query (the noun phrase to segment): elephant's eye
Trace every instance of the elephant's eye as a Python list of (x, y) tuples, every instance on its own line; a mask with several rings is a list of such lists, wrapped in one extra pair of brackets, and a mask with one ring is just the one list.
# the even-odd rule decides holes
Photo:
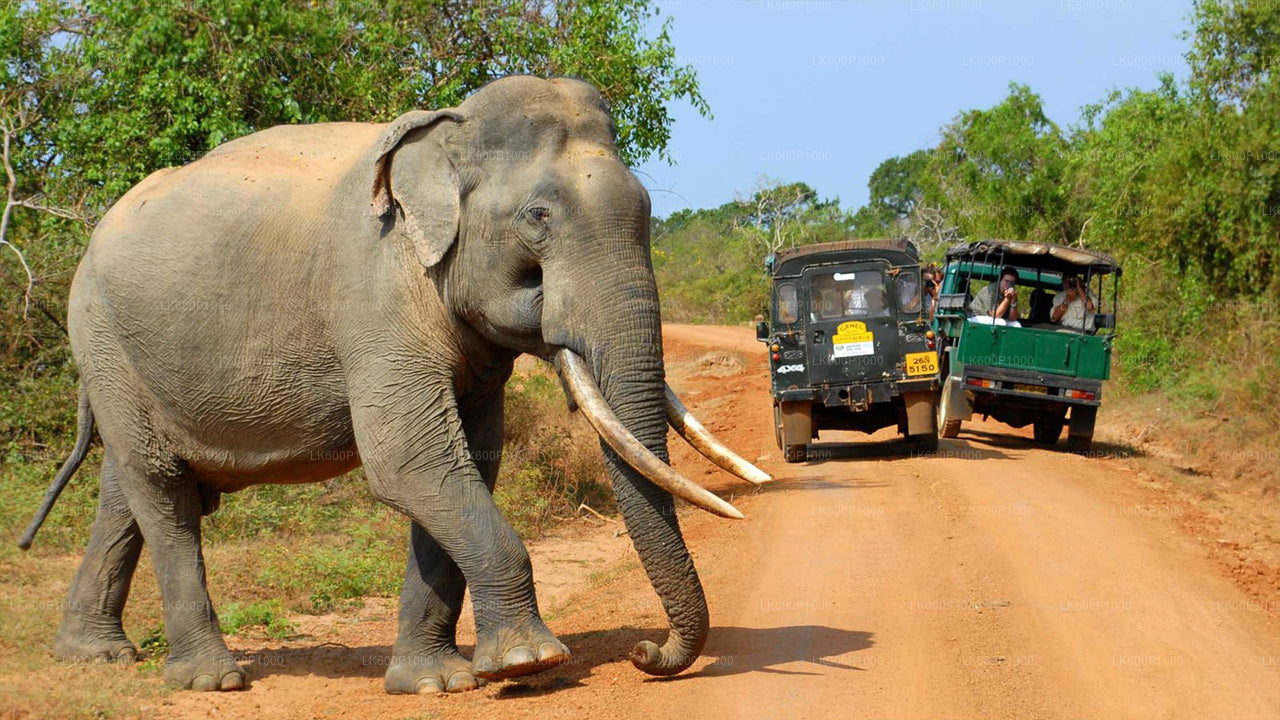
[(527, 217), (536, 222), (544, 224), (550, 220), (550, 212), (547, 208), (539, 206), (529, 208), (526, 212)]

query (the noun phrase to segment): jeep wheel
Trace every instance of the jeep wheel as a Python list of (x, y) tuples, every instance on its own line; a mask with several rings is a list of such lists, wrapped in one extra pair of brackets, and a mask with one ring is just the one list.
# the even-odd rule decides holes
[(1072, 408), (1068, 428), (1067, 450), (1071, 452), (1082, 453), (1091, 449), (1097, 411), (1097, 407), (1089, 406), (1076, 406)]
[(953, 438), (957, 437), (960, 430), (962, 421), (959, 419), (952, 419), (948, 417), (950, 409), (949, 394), (944, 386), (938, 406), (938, 420), (937, 424), (939, 437), (944, 438)]
[(1092, 446), (1092, 435), (1086, 436), (1069, 435), (1067, 439), (1066, 448), (1068, 452), (1077, 453), (1081, 453), (1088, 452)]
[(789, 445), (784, 448), (784, 458), (787, 463), (798, 463), (805, 462), (807, 458), (807, 444), (801, 444), (797, 445)]
[(908, 436), (908, 439), (914, 446), (915, 451), (923, 454), (936, 452), (939, 439), (937, 433), (928, 433), (926, 434)]
[(1049, 446), (1056, 444), (1059, 439), (1064, 425), (1064, 420), (1060, 419), (1039, 419), (1033, 422), (1033, 434), (1036, 442)]

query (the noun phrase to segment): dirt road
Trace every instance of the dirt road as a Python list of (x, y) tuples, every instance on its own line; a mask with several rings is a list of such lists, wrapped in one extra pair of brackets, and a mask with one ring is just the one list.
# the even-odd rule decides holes
[(773, 443), (763, 353), (747, 329), (672, 326), (666, 334), (671, 382), (712, 430), (779, 479), (759, 492), (726, 477), (674, 440), (673, 465), (733, 501), (749, 518), (737, 523), (688, 512), (682, 522), (709, 597), (713, 630), (703, 658), (688, 673), (670, 680), (647, 678), (624, 658), (635, 640), (665, 638), (664, 616), (626, 541), (609, 523), (538, 543), (533, 552), (540, 597), (549, 624), (575, 653), (575, 663), (529, 679), (452, 697), (390, 697), (382, 694), (380, 677), (394, 632), (393, 606), (373, 604), (364, 620), (331, 626), (325, 618), (301, 621), (314, 638), (281, 647), (231, 639), (252, 661), (250, 691), (225, 695), (175, 694), (154, 710), (164, 716), (362, 717), (460, 716), (842, 718), (1280, 718), (1280, 632), (1274, 595), (1246, 593), (1186, 529), (1181, 501), (1139, 479), (1123, 461), (1038, 450), (1028, 437), (994, 424), (973, 423), (930, 456), (916, 456), (890, 436), (827, 435), (805, 465), (783, 464)]

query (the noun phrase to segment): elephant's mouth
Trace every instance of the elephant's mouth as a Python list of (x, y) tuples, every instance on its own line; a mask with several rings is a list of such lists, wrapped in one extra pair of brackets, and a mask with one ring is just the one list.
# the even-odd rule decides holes
[[(743, 515), (729, 503), (684, 477), (651, 452), (628, 431), (609, 406), (582, 358), (569, 348), (560, 348), (549, 356), (559, 372), (571, 401), (578, 406), (602, 439), (629, 465), (656, 485), (672, 494), (706, 511), (726, 518), (743, 519)], [(664, 384), (666, 412), (669, 424), (697, 450), (717, 465), (747, 482), (758, 484), (772, 480), (769, 475), (736, 454), (713, 436), (685, 407), (669, 386)]]

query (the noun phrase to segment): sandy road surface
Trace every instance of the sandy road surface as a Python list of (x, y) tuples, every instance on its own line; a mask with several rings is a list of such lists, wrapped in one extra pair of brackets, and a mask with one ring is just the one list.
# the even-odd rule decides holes
[(734, 523), (691, 512), (682, 516), (685, 532), (708, 593), (714, 627), (703, 658), (684, 676), (660, 681), (640, 674), (623, 658), (635, 640), (665, 638), (665, 619), (625, 537), (615, 537), (613, 525), (567, 531), (532, 548), (542, 607), (550, 625), (575, 653), (575, 663), (525, 680), (449, 697), (390, 697), (382, 694), (380, 675), (394, 635), (394, 606), (372, 603), (365, 618), (299, 620), (312, 637), (280, 646), (231, 639), (250, 660), (251, 690), (220, 696), (178, 693), (143, 713), (174, 717), (457, 717), (461, 716), (847, 718), (1280, 718), (1280, 632), (1274, 603), (1245, 593), (1171, 517), (1174, 500), (1137, 480), (1123, 462), (1044, 451), (1001, 425), (974, 423), (932, 456), (917, 456), (889, 436), (827, 435), (807, 465), (785, 465), (773, 445), (763, 354), (748, 329), (671, 326), (666, 333), (669, 375), (689, 406), (730, 445), (780, 478), (759, 493), (723, 475), (673, 441), (673, 465), (737, 503), (749, 520)]

